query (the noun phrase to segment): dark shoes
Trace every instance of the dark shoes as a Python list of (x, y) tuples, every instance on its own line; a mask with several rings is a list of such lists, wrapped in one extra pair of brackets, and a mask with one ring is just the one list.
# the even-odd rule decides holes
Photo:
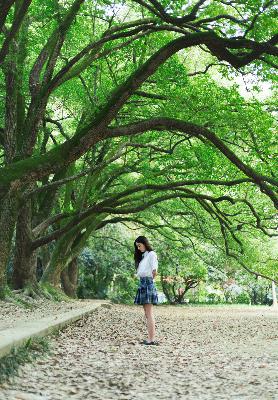
[(141, 344), (152, 345), (158, 345), (160, 344), (156, 341), (152, 341), (150, 342), (146, 340), (143, 341), (139, 343)]

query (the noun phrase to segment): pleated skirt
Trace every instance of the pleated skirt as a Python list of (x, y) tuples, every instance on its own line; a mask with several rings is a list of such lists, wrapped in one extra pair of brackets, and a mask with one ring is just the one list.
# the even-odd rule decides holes
[(147, 304), (158, 304), (158, 295), (156, 287), (152, 277), (140, 277), (140, 281), (137, 290), (134, 301), (134, 304), (140, 304), (138, 305)]

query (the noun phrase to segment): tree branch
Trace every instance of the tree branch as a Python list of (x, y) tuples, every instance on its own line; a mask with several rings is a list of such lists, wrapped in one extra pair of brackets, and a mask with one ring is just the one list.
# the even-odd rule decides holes
[(145, 132), (151, 130), (176, 130), (187, 134), (191, 134), (197, 137), (203, 137), (207, 139), (239, 169), (246, 175), (252, 179), (255, 184), (259, 186), (260, 190), (264, 193), (269, 196), (276, 208), (278, 208), (278, 201), (276, 193), (264, 182), (268, 182), (278, 187), (278, 182), (272, 178), (260, 175), (252, 168), (239, 159), (239, 157), (228, 148), (221, 139), (216, 136), (213, 132), (206, 128), (190, 123), (175, 119), (165, 118), (161, 118), (157, 118), (146, 120), (116, 128), (109, 128), (107, 136), (110, 137), (114, 137), (135, 134)]
[[(0, 65), (2, 64), (5, 58), (8, 53), (10, 44), (13, 39), (16, 35), (27, 12), (32, 0), (23, 0), (21, 4), (15, 15), (12, 26), (5, 39), (0, 50)], [(2, 0), (0, 3), (0, 8), (1, 12), (0, 17), (0, 32), (1, 30), (1, 26), (3, 26), (4, 22), (9, 11), (11, 7), (16, 1), (9, 1)]]
[[(236, 68), (247, 64), (260, 56), (264, 51), (268, 52), (270, 44), (256, 43), (245, 39), (240, 41), (234, 40), (225, 40), (220, 38), (213, 32), (201, 32), (187, 35), (174, 40), (163, 47), (152, 56), (119, 87), (115, 90), (106, 104), (95, 116), (91, 122), (80, 129), (74, 137), (45, 154), (20, 161), (0, 170), (0, 184), (9, 186), (11, 182), (20, 179), (22, 184), (24, 184), (24, 180), (28, 181), (38, 179), (64, 167), (80, 157), (90, 148), (98, 142), (109, 136), (109, 130), (105, 132), (106, 128), (129, 98), (164, 62), (181, 49), (196, 45), (205, 44), (211, 49), (211, 53), (222, 59), (227, 61)], [(227, 50), (227, 46), (234, 48), (243, 48), (252, 45), (256, 50), (256, 57), (253, 51), (245, 57), (238, 57)], [(269, 195), (273, 197), (266, 186)], [(274, 38), (272, 44), (277, 40)], [(244, 166), (244, 169), (249, 168)]]

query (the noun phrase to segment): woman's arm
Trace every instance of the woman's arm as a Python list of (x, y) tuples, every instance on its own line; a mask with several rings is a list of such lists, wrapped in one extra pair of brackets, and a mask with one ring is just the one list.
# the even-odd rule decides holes
[(150, 261), (152, 270), (152, 275), (154, 279), (157, 274), (158, 264), (158, 260), (157, 255), (155, 251), (152, 251), (150, 255), (151, 257)]

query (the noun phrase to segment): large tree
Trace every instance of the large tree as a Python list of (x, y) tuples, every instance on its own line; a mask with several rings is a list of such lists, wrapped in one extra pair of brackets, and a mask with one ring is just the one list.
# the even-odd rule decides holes
[[(4, 298), (6, 290), (6, 268), (11, 248), (13, 234), (16, 226), (16, 270), (20, 270), (20, 258), (30, 262), (31, 255), (25, 252), (33, 241), (33, 228), (53, 216), (59, 185), (54, 188), (48, 186), (69, 177), (74, 162), (85, 160), (88, 153), (93, 150), (100, 151), (101, 143), (111, 142), (113, 147), (119, 138), (148, 135), (150, 141), (159, 143), (160, 132), (166, 137), (175, 134), (191, 140), (187, 153), (193, 155), (200, 142), (207, 150), (207, 157), (216, 152), (226, 167), (225, 178), (222, 174), (216, 183), (209, 173), (201, 183), (194, 174), (190, 183), (192, 190), (186, 189), (187, 182), (179, 176), (181, 182), (173, 178), (172, 193), (166, 193), (162, 199), (149, 198), (149, 205), (171, 197), (193, 198), (209, 213), (215, 217), (215, 212), (207, 202), (227, 201), (231, 203), (244, 203), (256, 220), (257, 228), (269, 233), (261, 222), (262, 217), (250, 201), (214, 191), (214, 185), (247, 185), (257, 198), (265, 202), (265, 217), (269, 218), (277, 207), (277, 181), (273, 173), (273, 159), (269, 153), (273, 126), (272, 120), (265, 127), (261, 121), (263, 133), (254, 132), (255, 127), (242, 117), (245, 105), (235, 95), (227, 106), (221, 122), (226, 119), (225, 127), (213, 118), (213, 112), (221, 116), (218, 104), (212, 105), (211, 114), (199, 110), (191, 111), (197, 106), (193, 99), (198, 86), (188, 85), (188, 77), (177, 54), (189, 54), (196, 47), (206, 56), (205, 74), (214, 66), (232, 78), (234, 71), (254, 72), (259, 77), (271, 80), (271, 73), (276, 68), (277, 36), (274, 31), (274, 5), (272, 1), (232, 2), (219, 1), (209, 2), (199, 1), (187, 7), (179, 3), (133, 0), (124, 5), (100, 1), (93, 3), (80, 0), (63, 2), (35, 0), (27, 2), (20, 0), (6, 3), (1, 9), (1, 64), (3, 85), (0, 90), (6, 102), (1, 106), (1, 139), (3, 163), (0, 172), (1, 215), (0, 222), (0, 296)], [(85, 221), (95, 228), (107, 214), (115, 213), (115, 205), (121, 206), (120, 198), (133, 202), (129, 195), (144, 189), (156, 194), (157, 187), (134, 188), (127, 182), (119, 193), (109, 193), (110, 198), (99, 203), (87, 201), (78, 206), (79, 215), (90, 217)], [(136, 204), (126, 208), (117, 207), (117, 213), (134, 213), (142, 206), (135, 195)], [(229, 224), (223, 217), (224, 211), (218, 210), (218, 217), (223, 236)], [(236, 129), (226, 121), (235, 109), (238, 114)], [(208, 78), (202, 92), (209, 98), (213, 85)], [(171, 71), (171, 60), (176, 60), (168, 83), (163, 76), (163, 71)], [(28, 194), (42, 188), (35, 202)], [(53, 136), (50, 129), (55, 124), (60, 136)], [(197, 186), (202, 183), (206, 185), (206, 192), (199, 192)], [(160, 182), (159, 190), (169, 190), (168, 186)], [(77, 236), (84, 227), (78, 224), (75, 228)], [(116, 6), (125, 16), (116, 17)], [(66, 123), (61, 123), (67, 108), (68, 112)], [(185, 98), (189, 86), (193, 97)], [(193, 80), (198, 71), (189, 74)], [(255, 110), (260, 113), (260, 107), (255, 104)], [(65, 228), (63, 234), (73, 233)], [(143, 104), (147, 99), (151, 104)], [(91, 213), (96, 216), (91, 220)]]

